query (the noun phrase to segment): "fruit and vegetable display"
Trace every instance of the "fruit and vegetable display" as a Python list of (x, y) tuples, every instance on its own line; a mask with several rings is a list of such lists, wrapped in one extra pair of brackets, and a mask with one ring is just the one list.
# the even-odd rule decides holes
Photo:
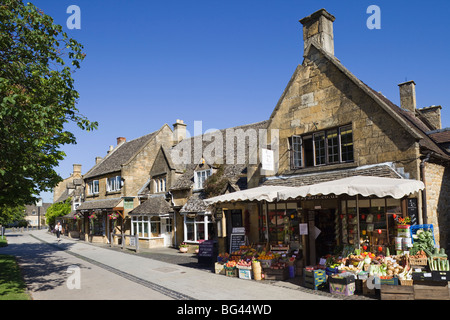
[(413, 241), (413, 245), (411, 249), (409, 250), (411, 255), (415, 255), (418, 251), (425, 251), (427, 250), (431, 252), (434, 251), (435, 243), (434, 239), (433, 232), (431, 229), (427, 229), (423, 228), (425, 229), (418, 229), (415, 234), (412, 235)]

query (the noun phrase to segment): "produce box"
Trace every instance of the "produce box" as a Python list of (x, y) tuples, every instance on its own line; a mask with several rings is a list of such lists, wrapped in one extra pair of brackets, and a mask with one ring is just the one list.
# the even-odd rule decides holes
[(246, 268), (238, 268), (239, 271), (238, 272), (239, 278), (242, 279), (251, 280), (252, 278), (252, 271), (250, 266), (250, 269)]
[(308, 270), (305, 268), (303, 272), (303, 276), (304, 282), (305, 287), (316, 290), (323, 287), (327, 285), (327, 277), (324, 270)]
[(238, 276), (237, 271), (237, 269), (235, 268), (226, 268), (225, 266), (224, 270), (225, 268), (225, 275), (229, 277), (236, 277)]
[(432, 276), (432, 280), (435, 281), (450, 281), (450, 271), (431, 271)]
[(414, 290), (413, 286), (399, 286), (385, 285), (381, 285), (380, 288), (380, 294), (381, 300), (414, 300)]
[(383, 285), (396, 285), (400, 284), (398, 283), (398, 279), (397, 277), (385, 278), (381, 278), (380, 276), (380, 284)]
[(315, 277), (313, 278), (320, 277), (325, 277), (326, 275), (326, 274), (325, 270), (309, 270), (305, 268), (304, 271), (304, 276), (307, 277)]
[(336, 276), (331, 276), (328, 278), (330, 284), (346, 284), (355, 283), (355, 278), (354, 276), (350, 276), (342, 277), (344, 276), (334, 275)]
[(330, 293), (343, 295), (347, 296), (354, 295), (356, 286), (355, 283), (355, 282), (347, 284), (331, 283), (330, 281), (329, 287)]
[(339, 269), (338, 268), (334, 268), (328, 267), (324, 270), (326, 271), (326, 275), (328, 276), (332, 275), (337, 274), (339, 273)]
[(287, 268), (283, 269), (274, 269), (266, 268), (268, 269), (263, 269), (264, 279), (269, 280), (276, 280), (283, 281), (287, 279), (289, 275), (289, 272)]
[(368, 295), (373, 296), (376, 294), (376, 290), (373, 285), (371, 289), (367, 286), (367, 279), (358, 279), (356, 280), (355, 281), (355, 293), (364, 295)]
[(224, 275), (225, 273), (224, 264), (216, 262), (215, 265), (215, 273), (218, 274), (222, 274)]
[(414, 299), (419, 300), (450, 300), (450, 296), (449, 292), (448, 283), (447, 281), (421, 281), (419, 282), (414, 282), (413, 289), (414, 287)]
[(412, 279), (415, 281), (413, 282), (420, 281), (432, 280), (432, 273), (430, 272), (412, 272)]

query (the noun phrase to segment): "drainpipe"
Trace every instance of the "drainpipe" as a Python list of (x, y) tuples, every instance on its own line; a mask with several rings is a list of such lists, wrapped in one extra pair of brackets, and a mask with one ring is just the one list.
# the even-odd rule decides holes
[(421, 179), (422, 181), (425, 185), (425, 189), (423, 190), (422, 191), (422, 216), (423, 224), (427, 224), (427, 210), (426, 193), (426, 189), (425, 170), (425, 162), (428, 162), (430, 158), (431, 154), (432, 153), (428, 153), (426, 157), (426, 158), (423, 159), (420, 164), (421, 175)]

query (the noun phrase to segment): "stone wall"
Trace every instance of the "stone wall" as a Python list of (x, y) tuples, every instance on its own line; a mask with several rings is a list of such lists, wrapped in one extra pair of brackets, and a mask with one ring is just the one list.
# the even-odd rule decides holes
[(427, 197), (427, 211), (428, 223), (433, 225), (436, 243), (442, 247), (447, 249), (450, 248), (450, 169), (438, 164), (427, 162), (425, 166), (426, 195)]

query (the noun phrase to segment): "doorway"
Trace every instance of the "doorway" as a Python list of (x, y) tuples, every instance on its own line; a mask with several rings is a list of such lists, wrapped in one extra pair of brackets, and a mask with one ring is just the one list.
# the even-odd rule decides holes
[(336, 235), (336, 229), (335, 220), (336, 216), (335, 209), (322, 209), (318, 210), (308, 210), (308, 238), (309, 246), (308, 244), (309, 252), (309, 264), (316, 265), (320, 258), (329, 254), (333, 254), (336, 248), (337, 243), (335, 235)]

